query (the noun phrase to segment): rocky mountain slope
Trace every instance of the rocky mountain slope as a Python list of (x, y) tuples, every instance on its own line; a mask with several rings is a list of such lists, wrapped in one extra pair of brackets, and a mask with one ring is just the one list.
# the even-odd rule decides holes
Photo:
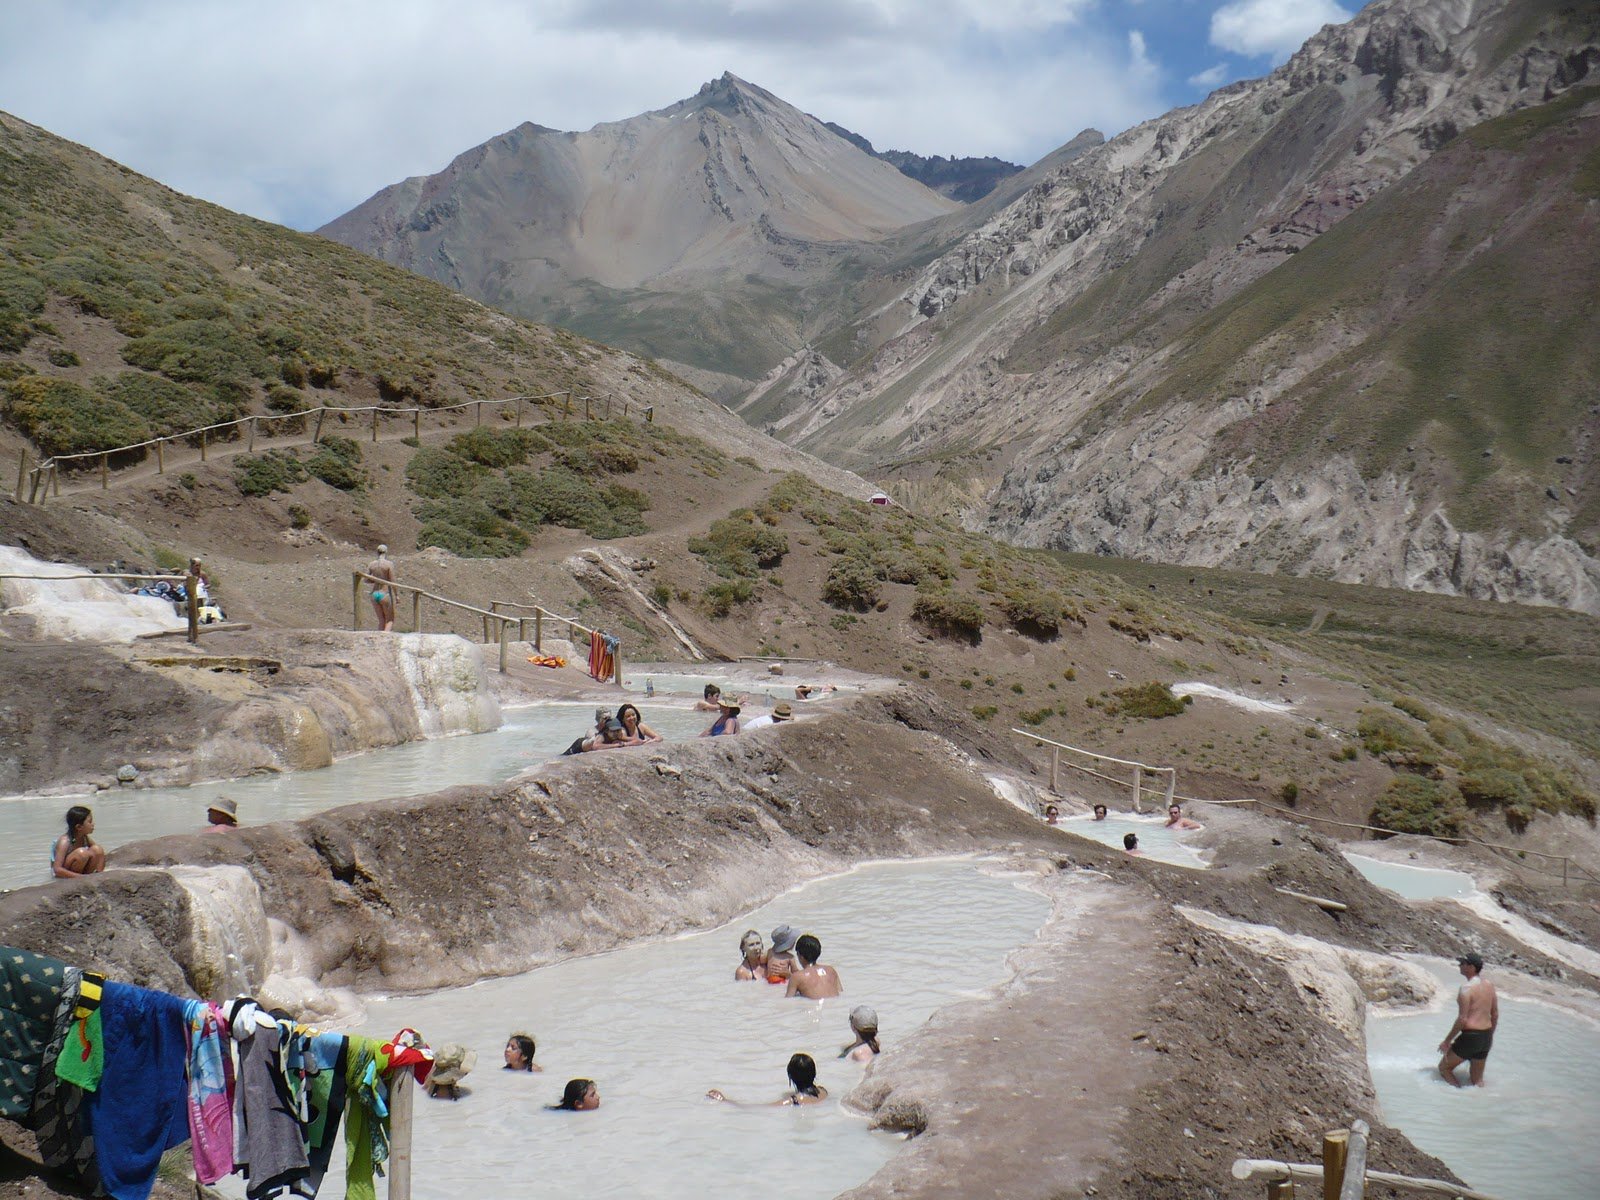
[(1199, 563), (1221, 563), (1600, 609), (1594, 437), (1595, 361), (1595, 109), (1583, 87), (1600, 61), (1600, 10), (1557, 0), (1379, 0), (1345, 25), (1325, 28), (1279, 70), (1138, 127), (1034, 179), (1025, 193), (923, 271), (879, 317), (894, 334), (835, 381), (763, 397), (778, 433), (829, 458), (898, 470), (916, 501), (963, 512), (969, 523), (1035, 544)]
[(323, 228), (324, 234), (503, 309), (559, 323), (603, 340), (695, 366), (753, 378), (807, 339), (817, 311), (833, 315), (839, 291), (886, 255), (876, 243), (891, 231), (949, 213), (957, 206), (764, 90), (725, 74), (695, 96), (658, 111), (573, 134), (526, 124), (461, 155), (441, 173), (396, 183)]
[(940, 155), (926, 156), (899, 150), (876, 151), (870, 140), (834, 122), (824, 122), (826, 127), (873, 156), (891, 164), (904, 173), (951, 199), (964, 203), (972, 203), (992, 193), (1002, 181), (1022, 171), (1024, 167), (992, 156), (951, 158)]

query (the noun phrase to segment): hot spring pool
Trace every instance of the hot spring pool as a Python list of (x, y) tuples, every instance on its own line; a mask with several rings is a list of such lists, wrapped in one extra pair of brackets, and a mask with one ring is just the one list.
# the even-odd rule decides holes
[(1207, 865), (1201, 854), (1183, 841), (1189, 831), (1177, 831), (1166, 828), (1164, 816), (1139, 816), (1128, 814), (1109, 814), (1103, 821), (1095, 821), (1090, 815), (1079, 815), (1063, 818), (1059, 827), (1119, 849), (1123, 847), (1124, 836), (1130, 832), (1137, 835), (1139, 847), (1146, 857), (1189, 868), (1203, 868)]
[(1501, 982), (1491, 967), (1487, 977), (1497, 982), (1502, 1018), (1486, 1068), (1484, 1088), (1453, 1089), (1437, 1076), (1438, 1044), (1451, 1027), (1460, 975), (1447, 964), (1425, 963), (1448, 989), (1444, 1009), (1384, 1015), (1370, 1009), (1366, 1028), (1368, 1061), (1384, 1119), (1401, 1130), (1422, 1149), (1442, 1159), (1471, 1186), (1509, 1200), (1564, 1200), (1594, 1193), (1600, 1174), (1600, 1025), (1548, 1004), (1516, 998), (1515, 981)]
[[(748, 1192), (771, 1198), (830, 1197), (865, 1180), (897, 1151), (901, 1138), (875, 1133), (838, 1103), (861, 1078), (866, 1067), (836, 1058), (850, 1037), (846, 1015), (855, 1004), (870, 1003), (879, 1013), (885, 1052), (890, 1054), (935, 1011), (1008, 979), (1006, 957), (1032, 937), (1048, 916), (1048, 901), (1009, 878), (987, 875), (971, 860), (877, 864), (802, 887), (714, 931), (634, 947), (455, 990), (370, 1003), (365, 1032), (387, 1036), (410, 1024), (436, 1045), (455, 1040), (478, 1051), (478, 1064), (456, 1103), (417, 1095), (413, 1187), (418, 1200), (456, 1200), (460, 1197), (730, 1197)], [(846, 995), (830, 1001), (785, 1000), (782, 987), (733, 981), (741, 932), (750, 927), (767, 934), (782, 921), (820, 936), (824, 962), (838, 968)], [(812, 1054), (830, 1100), (804, 1108), (736, 1108), (703, 1099), (711, 1086), (745, 1101), (775, 1100), (787, 1087), (783, 1066), (796, 1050)], [(567, 1079), (578, 1075), (596, 1080), (603, 1106), (590, 1113), (546, 1112)], [(536, 1037), (541, 1074), (512, 1073), (502, 1068), (502, 1048), (513, 1030)], [(750, 1180), (761, 1163), (787, 1162), (752, 1191)], [(323, 1194), (341, 1196), (342, 1183), (330, 1177)]]
[[(206, 805), (219, 794), (237, 800), (242, 824), (252, 825), (303, 817), (342, 805), (429, 792), (460, 784), (494, 784), (561, 753), (578, 735), (592, 731), (595, 702), (542, 704), (504, 709), (504, 724), (493, 732), (413, 742), (340, 759), (327, 768), (180, 787), (112, 790), (81, 796), (22, 797), (0, 800), (0, 833), (8, 846), (0, 861), (0, 889), (48, 882), (51, 849), (64, 829), (63, 815), (72, 804), (84, 803), (94, 810), (97, 841), (110, 848), (132, 841), (203, 828)], [(671, 741), (692, 739), (709, 725), (713, 715), (672, 706), (641, 704), (645, 723)]]
[(1470, 895), (1477, 890), (1472, 876), (1458, 871), (1395, 863), (1346, 852), (1344, 856), (1368, 881), (1408, 899), (1457, 898)]

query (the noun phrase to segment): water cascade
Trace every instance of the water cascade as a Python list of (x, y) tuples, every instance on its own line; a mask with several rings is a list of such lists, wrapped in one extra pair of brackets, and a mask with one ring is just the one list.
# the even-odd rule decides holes
[[(142, 634), (186, 628), (170, 602), (155, 597), (132, 595), (119, 582), (109, 579), (63, 579), (59, 582), (18, 579), (0, 580), (0, 617), (27, 619), (31, 625), (31, 636), (38, 638), (105, 643), (130, 642)], [(87, 568), (73, 564), (44, 562), (17, 547), (0, 546), (0, 574), (68, 575), (85, 573)]]

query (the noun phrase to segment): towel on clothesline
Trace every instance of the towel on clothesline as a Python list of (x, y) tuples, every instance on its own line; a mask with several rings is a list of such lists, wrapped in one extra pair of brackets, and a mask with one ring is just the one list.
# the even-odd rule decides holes
[(29, 1114), (40, 1079), (49, 1067), (43, 1056), (54, 1031), (55, 1018), (66, 978), (67, 964), (51, 958), (8, 947), (0, 951), (0, 1115), (19, 1121)]

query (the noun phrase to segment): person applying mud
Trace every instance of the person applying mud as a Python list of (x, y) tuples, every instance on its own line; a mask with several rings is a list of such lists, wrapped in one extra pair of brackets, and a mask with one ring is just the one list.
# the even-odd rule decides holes
[(740, 946), (742, 957), (734, 977), (736, 981), (757, 981), (765, 978), (767, 957), (763, 941), (757, 930), (748, 930), (741, 939)]
[(1483, 1087), (1485, 1067), (1499, 1019), (1497, 994), (1493, 984), (1482, 978), (1483, 960), (1475, 951), (1458, 958), (1459, 971), (1466, 980), (1457, 993), (1458, 1016), (1439, 1048), (1443, 1055), (1438, 1068), (1440, 1076), (1454, 1088), (1462, 1086), (1454, 1071), (1463, 1061), (1469, 1065), (1469, 1083), (1475, 1087)]
[(94, 821), (91, 809), (83, 806), (71, 806), (65, 814), (66, 833), (59, 837), (54, 844), (51, 864), (52, 876), (56, 878), (73, 878), (105, 871), (106, 853), (103, 847), (93, 841)]
[(801, 969), (789, 977), (785, 997), (799, 996), (806, 999), (819, 1000), (838, 996), (843, 992), (837, 971), (819, 963), (821, 949), (820, 940), (808, 933), (795, 942), (795, 951)]
[(711, 1089), (706, 1094), (707, 1099), (742, 1107), (783, 1106), (796, 1106), (818, 1103), (827, 1098), (827, 1090), (816, 1082), (816, 1065), (811, 1056), (803, 1053), (795, 1053), (787, 1064), (787, 1074), (792, 1090), (773, 1102), (754, 1104), (732, 1100), (718, 1089)]
[(387, 545), (380, 544), (377, 548), (377, 557), (368, 565), (366, 573), (373, 578), (368, 580), (371, 590), (371, 598), (380, 628), (385, 633), (393, 630), (395, 611), (393, 585), (395, 581), (394, 564), (387, 557)]

